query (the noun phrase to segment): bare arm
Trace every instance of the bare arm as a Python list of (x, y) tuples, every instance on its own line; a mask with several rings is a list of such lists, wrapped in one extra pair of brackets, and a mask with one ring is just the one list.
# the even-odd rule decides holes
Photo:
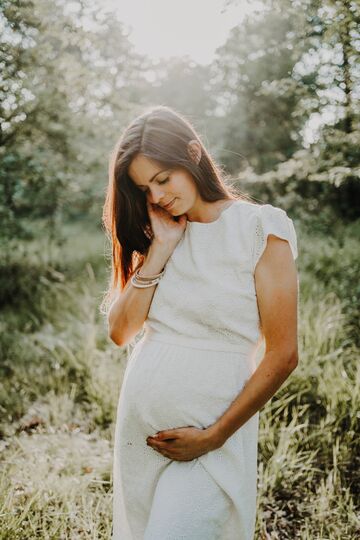
[[(120, 292), (111, 306), (108, 314), (109, 336), (117, 345), (122, 346), (130, 342), (140, 330), (147, 317), (157, 284), (144, 288), (135, 288), (129, 280)], [(139, 274), (143, 276), (151, 276), (161, 272), (179, 241), (186, 227), (187, 220), (186, 215), (182, 215), (177, 222), (165, 209), (147, 202), (147, 206), (152, 229), (154, 234), (153, 240), (146, 255)]]
[[(130, 342), (133, 338), (141, 329), (148, 314), (154, 293), (157, 286), (156, 284), (150, 287), (140, 289), (133, 286), (129, 280), (123, 290), (119, 292), (117, 297), (111, 306), (108, 314), (109, 336), (117, 345), (122, 346)], [(172, 249), (164, 245), (153, 242), (150, 247), (140, 271), (138, 272), (143, 276), (150, 276), (161, 272), (171, 254)]]
[(297, 365), (298, 361), (297, 326), (297, 304), (298, 288), (296, 268), (289, 245), (286, 241), (270, 235), (267, 246), (255, 270), (255, 279), (258, 304), (262, 328), (266, 344), (266, 350), (261, 362), (240, 393), (221, 417), (211, 426), (206, 430), (215, 447), (219, 447), (238, 429), (248, 420), (273, 396)]

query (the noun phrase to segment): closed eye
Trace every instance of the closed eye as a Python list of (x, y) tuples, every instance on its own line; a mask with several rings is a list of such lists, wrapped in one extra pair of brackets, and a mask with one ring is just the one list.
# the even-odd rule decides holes
[[(171, 179), (168, 177), (162, 181), (158, 181), (158, 184), (161, 185), (166, 183)], [(148, 191), (147, 187), (146, 189), (139, 188), (143, 193), (147, 193)]]

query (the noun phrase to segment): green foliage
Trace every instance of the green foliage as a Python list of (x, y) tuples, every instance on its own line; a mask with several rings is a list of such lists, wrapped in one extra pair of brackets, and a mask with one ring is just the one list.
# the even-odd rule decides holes
[(225, 147), (219, 158), (232, 173), (238, 170), (245, 159), (259, 173), (270, 169), (277, 163), (290, 157), (300, 144), (299, 132), (306, 119), (306, 115), (294, 115), (303, 89), (303, 82), (292, 77), (293, 70), (301, 55), (302, 49), (293, 47), (295, 26), (299, 23), (300, 17), (292, 18), (292, 10), (280, 12), (275, 9), (260, 13), (255, 17), (248, 17), (242, 25), (234, 27), (226, 43), (218, 49), (214, 69), (215, 76), (221, 82), (220, 91), (226, 96), (226, 115), (224, 121), (223, 143)]
[[(359, 112), (356, 98), (359, 88), (359, 72), (356, 62), (359, 50), (358, 16), (354, 1), (265, 0), (266, 9), (234, 27), (213, 64), (199, 67), (188, 58), (173, 59), (157, 64), (135, 52), (121, 23), (111, 11), (91, 1), (3, 0), (0, 6), (0, 22), (2, 26), (0, 92), (0, 300), (3, 310), (0, 316), (0, 444), (2, 462), (0, 511), (3, 521), (0, 538), (109, 538), (111, 521), (111, 448), (117, 398), (126, 356), (110, 343), (98, 310), (105, 287), (105, 244), (100, 224), (109, 154), (124, 127), (144, 104), (165, 103), (188, 115), (220, 162), (238, 178), (240, 188), (261, 200), (284, 208), (295, 221), (299, 241), (300, 289), (300, 364), (293, 375), (262, 411), (260, 436), (258, 538), (351, 539), (360, 534), (356, 520), (359, 444), (357, 418), (359, 403), (359, 334), (360, 278), (357, 261), (359, 230)], [(304, 146), (303, 133), (315, 112), (324, 123), (311, 146)]]
[[(302, 0), (274, 0), (265, 2), (266, 8), (255, 16), (248, 17), (243, 24), (234, 27), (226, 43), (218, 49), (217, 59), (214, 63), (214, 73), (220, 85), (219, 100), (223, 109), (223, 148), (221, 159), (232, 173), (249, 166), (258, 174), (271, 170), (280, 162), (286, 161), (303, 146), (302, 138), (307, 128), (307, 121), (316, 117), (324, 124), (334, 125), (337, 130), (338, 147), (343, 146), (342, 135), (358, 132), (359, 106), (356, 99), (360, 86), (360, 74), (357, 64), (360, 50), (358, 5), (350, 0), (345, 2)], [(353, 165), (346, 158), (346, 141), (344, 141), (343, 155), (346, 167)], [(337, 175), (342, 171), (332, 171)]]
[(0, 235), (4, 245), (11, 249), (11, 239), (31, 239), (34, 233), (29, 226), (29, 221), (42, 219), (48, 228), (50, 238), (60, 214), (62, 193), (66, 187), (68, 179), (66, 173), (61, 170), (51, 171), (40, 152), (34, 155), (25, 156), (16, 151), (10, 151), (4, 154), (0, 152), (0, 217), (2, 224)]
[(360, 134), (359, 130), (350, 133), (346, 133), (332, 127), (327, 127), (323, 132), (323, 136), (319, 142), (312, 145), (309, 149), (299, 150), (288, 160), (279, 165), (273, 170), (258, 176), (251, 167), (246, 169), (237, 176), (241, 189), (248, 192), (257, 199), (284, 207), (293, 215), (301, 219), (302, 224), (312, 231), (316, 230), (324, 232), (338, 220), (345, 222), (356, 220), (360, 218), (359, 206), (356, 202), (360, 196), (360, 156), (359, 152)]
[[(3, 67), (0, 79), (0, 155), (0, 214), (4, 221), (0, 236), (5, 247), (11, 237), (28, 237), (27, 220), (40, 217), (48, 220), (50, 236), (54, 236), (60, 218), (82, 218), (91, 214), (100, 224), (108, 156), (121, 127), (129, 116), (128, 110), (131, 99), (136, 97), (133, 91), (141, 76), (136, 74), (139, 57), (131, 51), (129, 42), (119, 23), (104, 9), (100, 10), (89, 2), (78, 5), (78, 11), (74, 13), (63, 1), (50, 2), (46, 0), (20, 1), (13, 3), (7, 1), (0, 6), (0, 19), (5, 30), (2, 36), (1, 60)], [(92, 30), (87, 30), (80, 22), (92, 25)]]
[[(2, 358), (0, 391), (2, 463), (0, 510), (3, 517), (2, 532), (4, 538), (21, 538), (24, 530), (30, 531), (28, 539), (56, 537), (66, 533), (88, 538), (108, 538), (112, 512), (111, 499), (112, 438), (119, 387), (126, 364), (124, 352), (109, 342), (104, 322), (98, 310), (105, 281), (102, 232), (79, 224), (63, 227), (62, 236), (68, 240), (47, 255), (40, 245), (29, 251), (26, 260), (13, 253), (18, 270), (18, 283), (24, 283), (16, 305), (9, 305), (1, 317), (0, 351)], [(299, 303), (299, 364), (296, 370), (261, 412), (259, 448), (259, 483), (257, 533), (259, 537), (289, 538), (355, 538), (359, 531), (356, 524), (359, 444), (357, 418), (360, 396), (359, 343), (354, 332), (359, 315), (351, 312), (350, 306), (360, 305), (354, 297), (360, 280), (356, 264), (359, 245), (357, 226), (339, 224), (322, 234), (309, 231), (298, 223), (300, 288)], [(27, 282), (30, 263), (34, 277)], [(35, 291), (36, 271), (41, 285)]]

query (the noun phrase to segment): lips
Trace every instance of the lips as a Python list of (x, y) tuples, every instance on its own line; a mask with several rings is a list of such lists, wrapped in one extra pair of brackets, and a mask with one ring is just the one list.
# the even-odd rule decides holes
[(173, 200), (168, 203), (168, 204), (163, 206), (163, 208), (167, 209), (168, 208), (172, 205), (175, 200), (175, 197)]

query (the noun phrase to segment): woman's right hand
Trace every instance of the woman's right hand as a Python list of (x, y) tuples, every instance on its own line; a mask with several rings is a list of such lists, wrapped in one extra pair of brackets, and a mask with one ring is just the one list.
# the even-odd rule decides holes
[(158, 205), (153, 204), (147, 201), (147, 207), (153, 235), (153, 242), (157, 242), (159, 244), (167, 246), (173, 250), (176, 246), (182, 236), (187, 224), (187, 218), (186, 214), (179, 216), (179, 220), (177, 222), (174, 218), (168, 211)]

